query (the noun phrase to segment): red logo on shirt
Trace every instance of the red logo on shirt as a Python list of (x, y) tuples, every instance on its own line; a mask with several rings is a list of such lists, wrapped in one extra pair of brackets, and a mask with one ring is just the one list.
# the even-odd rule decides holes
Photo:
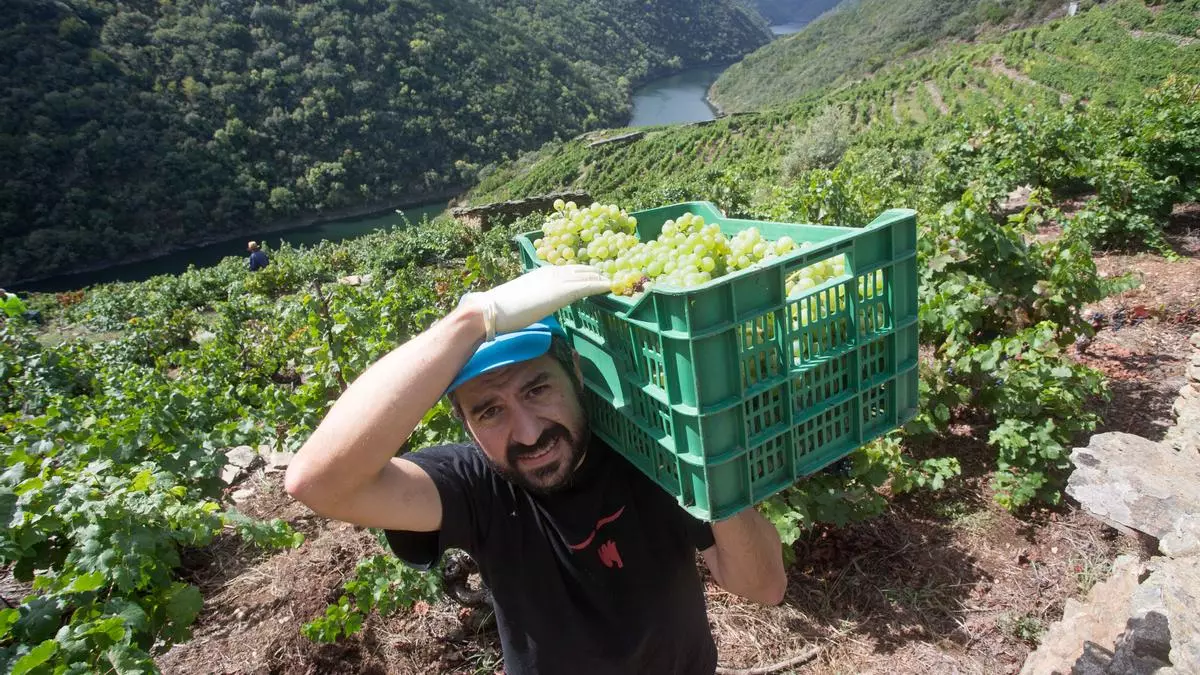
[(623, 568), (623, 563), (614, 541), (609, 540), (598, 547), (598, 553), (601, 560), (606, 567), (611, 568), (615, 566), (617, 569)]
[(588, 547), (595, 537), (600, 528), (618, 519), (624, 511), (624, 507), (621, 508), (609, 516), (604, 517), (599, 519), (593, 531), (585, 540), (578, 544), (568, 544), (569, 548), (574, 551), (582, 550)]
[[(624, 565), (615, 541), (609, 539), (598, 547), (597, 552), (602, 563), (607, 567), (621, 569)], [(567, 544), (572, 551), (580, 551), (589, 547), (602, 527), (617, 520), (623, 514), (624, 508), (623, 506), (614, 513), (598, 520), (595, 527), (588, 537), (578, 544)]]

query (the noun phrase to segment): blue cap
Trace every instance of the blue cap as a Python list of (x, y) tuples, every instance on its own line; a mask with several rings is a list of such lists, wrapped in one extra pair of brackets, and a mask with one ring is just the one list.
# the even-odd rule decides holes
[(502, 367), (536, 358), (546, 353), (549, 349), (553, 334), (564, 338), (568, 335), (554, 317), (551, 316), (520, 330), (497, 335), (493, 340), (484, 342), (461, 370), (444, 393), (451, 393), (465, 382), (478, 376)]

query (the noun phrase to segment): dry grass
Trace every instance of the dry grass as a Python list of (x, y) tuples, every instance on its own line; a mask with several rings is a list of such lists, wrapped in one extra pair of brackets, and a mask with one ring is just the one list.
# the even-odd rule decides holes
[(793, 671), (799, 673), (924, 673), (933, 672), (994, 673), (1015, 672), (1034, 645), (1027, 637), (1060, 617), (1065, 599), (1085, 592), (1115, 556), (1138, 545), (1071, 509), (1038, 513), (1025, 522), (983, 499), (985, 481), (973, 479), (975, 494), (964, 491), (937, 500), (900, 498), (887, 515), (869, 522), (838, 529), (820, 529), (796, 546), (797, 563), (791, 570), (789, 591), (783, 606), (766, 608), (747, 603), (713, 588), (709, 592), (710, 619), (719, 645), (722, 664), (738, 667), (761, 666), (781, 661), (816, 644), (824, 647), (816, 660)]
[(299, 629), (338, 599), (343, 585), (361, 558), (384, 552), (370, 531), (321, 519), (283, 493), (281, 474), (257, 475), (249, 482), (256, 490), (254, 498), (240, 508), (246, 513), (259, 518), (284, 517), (308, 537), (300, 548), (271, 554), (258, 551), (232, 536), (222, 537), (208, 547), (185, 555), (185, 570), (188, 580), (200, 586), (206, 605), (196, 625), (194, 638), (156, 659), (164, 673), (275, 673), (291, 675), (323, 673), (491, 673), (490, 665), (500, 657), (494, 634), (478, 634), (464, 627), (479, 623), (447, 601), (436, 606), (418, 605), (412, 612), (389, 618), (371, 617), (360, 634), (332, 645), (316, 645), (302, 636)]

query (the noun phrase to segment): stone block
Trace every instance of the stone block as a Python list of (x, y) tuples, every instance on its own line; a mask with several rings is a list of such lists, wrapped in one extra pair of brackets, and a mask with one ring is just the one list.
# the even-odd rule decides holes
[(1076, 468), (1069, 479), (1066, 492), (1091, 514), (1106, 521), (1122, 525), (1158, 538), (1172, 531), (1175, 521), (1185, 514), (1200, 512), (1200, 464), (1194, 456), (1131, 434), (1113, 432), (1094, 435), (1088, 446), (1074, 449), (1070, 458)]

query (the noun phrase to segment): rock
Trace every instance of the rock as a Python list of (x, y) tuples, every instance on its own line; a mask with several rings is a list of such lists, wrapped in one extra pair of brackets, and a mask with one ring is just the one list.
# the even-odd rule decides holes
[(1179, 416), (1176, 425), (1169, 429), (1163, 438), (1164, 443), (1181, 452), (1196, 457), (1200, 450), (1200, 417), (1189, 414)]
[(1190, 344), (1196, 349), (1200, 351), (1200, 331), (1192, 334), (1189, 339)]
[(231, 465), (227, 465), (222, 468), (220, 476), (223, 482), (227, 485), (231, 485), (244, 479), (248, 473), (245, 469)]
[[(1190, 396), (1179, 396), (1173, 406), (1173, 411), (1178, 421), (1183, 421), (1184, 418), (1190, 419), (1200, 417), (1200, 400)], [(1183, 388), (1190, 389), (1190, 386)]]
[(1005, 200), (999, 204), (999, 210), (1003, 213), (1011, 213), (1021, 211), (1029, 204), (1030, 197), (1032, 193), (1032, 186), (1028, 185), (1018, 187), (1008, 194)]
[(236, 504), (240, 504), (245, 502), (254, 496), (254, 490), (247, 488), (234, 491), (231, 496), (231, 500)]
[(1170, 651), (1170, 636), (1166, 618), (1159, 613), (1151, 613), (1143, 617), (1131, 618), (1111, 653), (1094, 643), (1086, 644), (1083, 654), (1070, 671), (1072, 675), (1155, 675), (1171, 664), (1166, 660)]
[[(1158, 659), (1168, 662), (1172, 667), (1156, 671), (1156, 675), (1193, 675), (1200, 672), (1200, 557), (1194, 555), (1183, 558), (1155, 557), (1150, 563), (1151, 572), (1132, 597), (1132, 620), (1142, 621), (1136, 627), (1133, 643), (1126, 649), (1131, 653), (1123, 662), (1140, 663)], [(1114, 664), (1122, 663), (1122, 645), (1118, 644), (1114, 652)], [(1168, 642), (1169, 651), (1163, 648), (1163, 641)]]
[(1200, 556), (1200, 514), (1189, 514), (1182, 517), (1175, 522), (1172, 531), (1161, 538), (1158, 546), (1164, 555), (1174, 558), (1179, 558), (1187, 556)]
[[(1077, 675), (1176, 675), (1200, 673), (1200, 579), (1200, 557), (1194, 555), (1181, 559), (1156, 557), (1143, 565), (1130, 556), (1118, 557), (1111, 576), (1090, 591), (1086, 604), (1068, 600), (1065, 605), (1063, 618), (1048, 630), (1037, 650), (1029, 655), (1021, 671), (1022, 675), (1053, 673)], [(1145, 578), (1139, 586), (1139, 575)]]
[(337, 283), (353, 286), (357, 286), (370, 283), (373, 279), (373, 275), (369, 274), (362, 275), (350, 275), (339, 278)]
[(1073, 664), (1087, 656), (1085, 645), (1113, 645), (1124, 629), (1129, 612), (1131, 599), (1138, 586), (1138, 579), (1145, 567), (1133, 556), (1121, 556), (1114, 563), (1113, 570), (1109, 578), (1093, 586), (1083, 603), (1070, 598), (1065, 602), (1062, 620), (1051, 626), (1042, 639), (1039, 647), (1027, 657), (1020, 675), (1045, 675), (1051, 673), (1071, 673)]
[(266, 458), (267, 465), (265, 470), (266, 474), (285, 470), (290, 464), (296, 453), (281, 451), (271, 451)]
[(244, 445), (233, 448), (226, 452), (227, 463), (240, 468), (248, 468), (252, 466), (257, 459), (257, 455), (254, 449), (249, 446)]
[(1075, 448), (1070, 457), (1075, 467), (1065, 491), (1091, 514), (1105, 521), (1159, 538), (1172, 531), (1176, 520), (1186, 514), (1200, 512), (1200, 493), (1195, 486), (1200, 485), (1200, 462), (1165, 445), (1126, 433), (1112, 432), (1093, 436), (1087, 448)]
[(231, 485), (245, 478), (259, 459), (258, 454), (249, 446), (238, 446), (226, 452), (227, 463), (221, 473), (222, 480), (227, 484)]

